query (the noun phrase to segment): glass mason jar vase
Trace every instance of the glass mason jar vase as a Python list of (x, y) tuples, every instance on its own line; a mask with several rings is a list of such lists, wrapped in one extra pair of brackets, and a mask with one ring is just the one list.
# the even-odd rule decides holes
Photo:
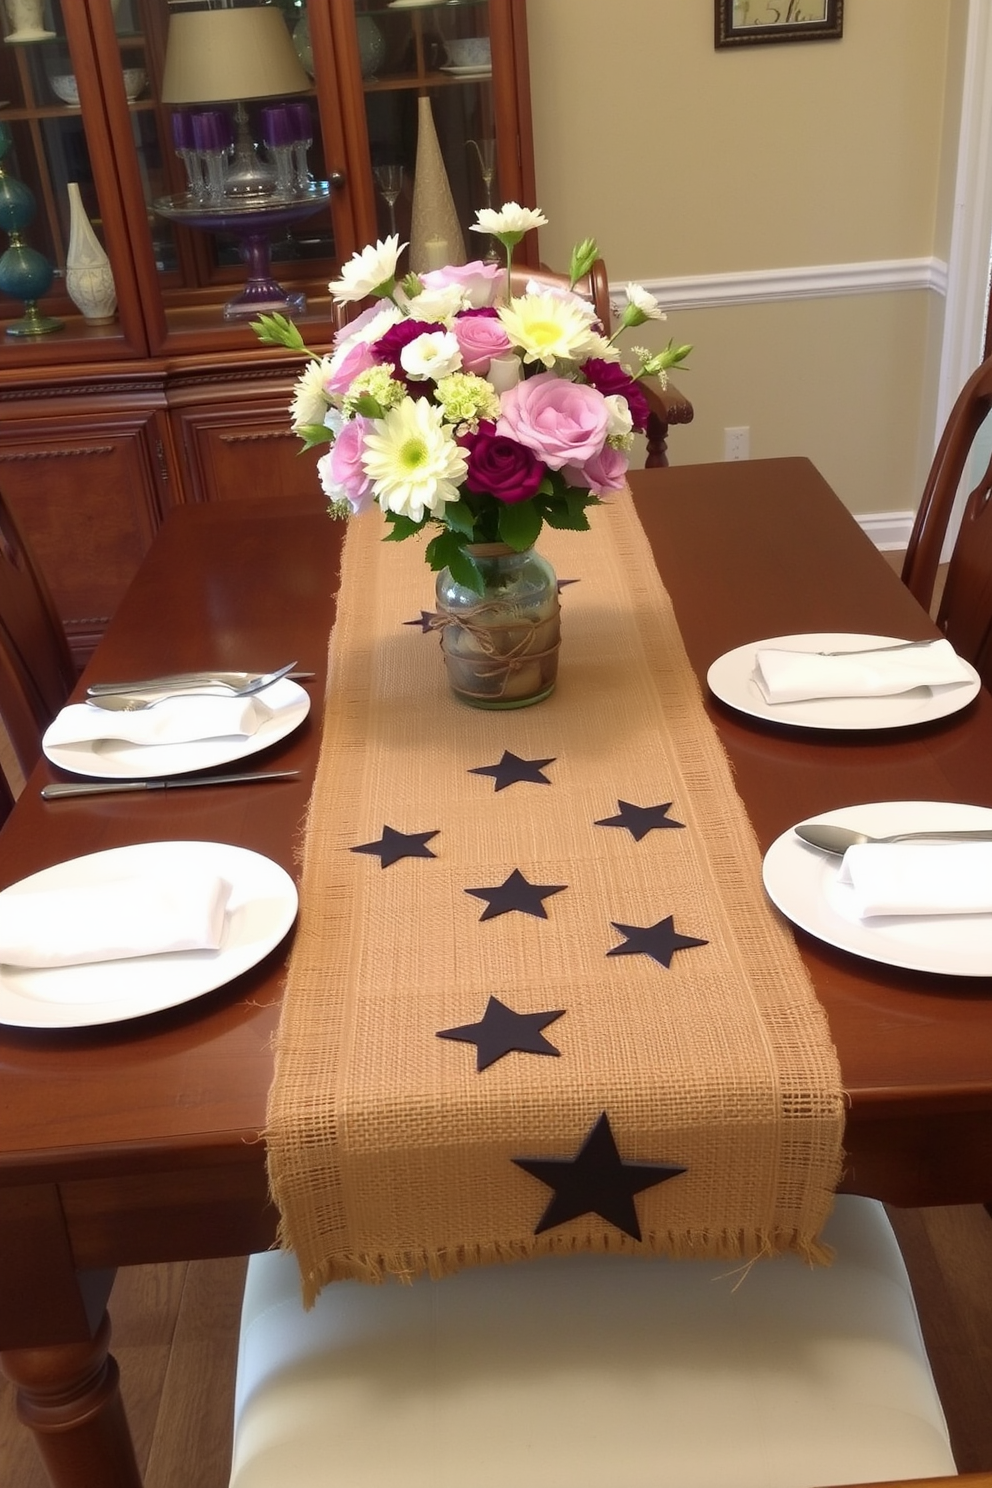
[(533, 705), (548, 697), (555, 687), (560, 639), (560, 617), (557, 582), (553, 567), (532, 548), (520, 553), (500, 543), (468, 545), (466, 550), (474, 557), (484, 576), (485, 592), (482, 596), (456, 582), (447, 568), (439, 574), (436, 585), (437, 608), (444, 617), (441, 642), (449, 683), (456, 696), (475, 707), (505, 710)]

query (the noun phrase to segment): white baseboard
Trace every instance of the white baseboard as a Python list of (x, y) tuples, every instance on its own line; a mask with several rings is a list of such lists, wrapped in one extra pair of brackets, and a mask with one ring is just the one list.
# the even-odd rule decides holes
[(912, 528), (915, 514), (911, 511), (892, 511), (886, 512), (862, 514), (856, 516), (857, 523), (880, 551), (904, 550), (907, 546)]

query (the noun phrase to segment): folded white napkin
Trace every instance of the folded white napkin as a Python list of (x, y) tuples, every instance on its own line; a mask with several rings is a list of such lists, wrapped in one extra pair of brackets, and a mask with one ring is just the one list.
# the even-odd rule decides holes
[(886, 915), (907, 916), (974, 914), (992, 914), (992, 842), (940, 843), (859, 844), (846, 850), (838, 879), (853, 888), (857, 913), (863, 918)]
[(252, 736), (276, 711), (257, 695), (245, 698), (225, 696), (199, 695), (167, 698), (149, 708), (134, 712), (110, 711), (88, 703), (70, 705), (62, 709), (45, 734), (45, 747), (114, 740), (140, 745), (180, 744), (220, 737)]
[(0, 964), (34, 968), (76, 965), (178, 951), (219, 949), (232, 885), (221, 877), (185, 866), (173, 873), (150, 873), (117, 881), (30, 892), (0, 897)]
[(768, 704), (836, 697), (863, 697), (896, 695), (921, 686), (934, 687), (971, 681), (973, 675), (948, 641), (943, 639), (920, 649), (896, 650), (833, 656), (774, 648), (761, 648), (756, 651), (754, 680)]

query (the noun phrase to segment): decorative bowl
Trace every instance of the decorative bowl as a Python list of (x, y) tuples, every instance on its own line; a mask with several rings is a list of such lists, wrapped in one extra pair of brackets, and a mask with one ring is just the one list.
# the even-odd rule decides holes
[(123, 69), (123, 78), (126, 97), (129, 102), (137, 99), (145, 88), (147, 80), (147, 75), (144, 69), (137, 68)]
[(475, 67), (484, 68), (491, 64), (491, 52), (490, 37), (484, 36), (448, 40), (445, 44), (451, 64), (460, 67)]
[(71, 74), (61, 74), (59, 75), (51, 75), (48, 80), (52, 90), (60, 101), (70, 106), (79, 107), (78, 85), (75, 76)]

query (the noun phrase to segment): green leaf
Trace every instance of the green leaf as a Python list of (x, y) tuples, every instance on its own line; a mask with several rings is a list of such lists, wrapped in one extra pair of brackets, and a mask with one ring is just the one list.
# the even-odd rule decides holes
[(449, 529), (443, 532), (429, 542), (426, 549), (426, 554), (430, 568), (436, 572), (448, 567), (456, 582), (482, 596), (485, 587), (482, 573), (473, 557), (464, 550), (459, 534)]
[(542, 516), (532, 499), (520, 502), (505, 504), (500, 508), (498, 523), (500, 539), (516, 551), (521, 552), (533, 546), (540, 532), (542, 524)]
[(250, 327), (264, 344), (280, 345), (289, 349), (303, 352), (307, 350), (301, 334), (295, 324), (286, 317), (277, 313), (260, 315), (258, 320), (250, 322)]
[(589, 492), (572, 488), (567, 488), (546, 505), (545, 519), (552, 528), (563, 530), (588, 531), (589, 525), (586, 510), (588, 505), (598, 504), (598, 499)]
[(455, 502), (446, 503), (442, 514), (444, 523), (451, 529), (465, 538), (472, 540), (475, 535), (475, 514), (463, 499)]
[(570, 288), (574, 288), (575, 284), (589, 273), (592, 266), (599, 255), (598, 246), (594, 238), (588, 238), (573, 247), (571, 258), (569, 275)]
[(326, 424), (302, 426), (295, 431), (304, 442), (299, 453), (304, 453), (308, 450), (320, 445), (333, 443), (335, 437), (332, 431)]
[(384, 411), (380, 403), (369, 394), (365, 392), (351, 404), (355, 412), (365, 417), (373, 419), (381, 419), (384, 415)]
[(383, 540), (398, 542), (418, 534), (423, 528), (426, 522), (426, 518), (419, 523), (404, 515), (388, 512), (384, 514), (390, 529)]

